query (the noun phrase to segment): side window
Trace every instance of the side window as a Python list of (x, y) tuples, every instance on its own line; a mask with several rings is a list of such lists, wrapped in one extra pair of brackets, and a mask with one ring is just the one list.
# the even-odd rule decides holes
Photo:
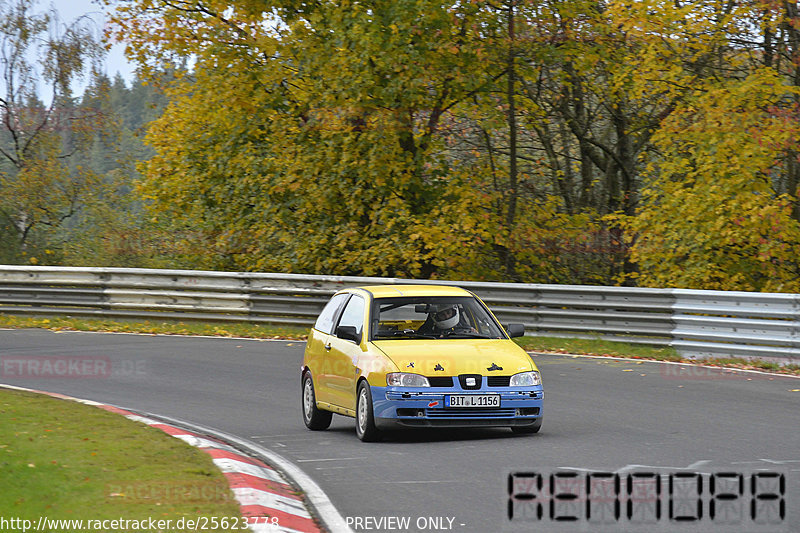
[(337, 326), (354, 326), (356, 329), (356, 334), (360, 335), (363, 329), (363, 325), (365, 304), (364, 300), (360, 296), (354, 295), (347, 304), (343, 312), (340, 320)]
[(343, 294), (334, 295), (324, 308), (317, 319), (314, 328), (324, 333), (329, 334), (332, 332), (337, 313), (350, 294), (346, 293), (341, 293)]

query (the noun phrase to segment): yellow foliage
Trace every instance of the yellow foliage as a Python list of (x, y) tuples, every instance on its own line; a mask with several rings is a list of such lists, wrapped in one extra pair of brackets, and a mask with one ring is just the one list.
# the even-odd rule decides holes
[(800, 292), (800, 278), (796, 259), (800, 254), (800, 223), (791, 215), (795, 197), (775, 193), (772, 184), (773, 172), (781, 166), (783, 149), (797, 148), (800, 131), (797, 122), (784, 120), (778, 104), (786, 94), (796, 93), (797, 88), (784, 86), (772, 71), (763, 69), (742, 80), (711, 84), (685, 107), (677, 109), (664, 123), (654, 139), (662, 154), (647, 167), (653, 184), (644, 192), (641, 210), (624, 224), (637, 236), (631, 250), (631, 258), (641, 269), (639, 284), (651, 286), (669, 286), (710, 289), (791, 292)]

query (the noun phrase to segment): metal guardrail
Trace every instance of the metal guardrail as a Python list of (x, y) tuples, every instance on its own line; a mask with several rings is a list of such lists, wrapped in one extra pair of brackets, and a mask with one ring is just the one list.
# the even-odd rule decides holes
[(601, 338), (636, 343), (673, 346), (687, 357), (727, 356), (800, 359), (800, 294), (785, 294), (665, 289), (421, 280), (287, 274), (107, 268), (0, 266), (0, 313), (165, 319), (238, 321), (310, 326), (332, 293), (346, 286), (385, 284), (449, 284), (463, 287), (477, 293), (504, 323), (522, 322), (528, 335)]

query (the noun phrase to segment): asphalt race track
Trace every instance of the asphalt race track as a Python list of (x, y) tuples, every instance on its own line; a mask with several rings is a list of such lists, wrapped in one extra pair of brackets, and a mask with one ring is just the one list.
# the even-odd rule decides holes
[[(274, 451), (299, 466), (322, 487), (355, 531), (707, 531), (800, 532), (800, 379), (649, 363), (559, 356), (536, 356), (545, 386), (545, 420), (541, 434), (519, 437), (506, 429), (419, 431), (391, 434), (383, 442), (367, 444), (355, 438), (353, 420), (337, 417), (328, 432), (309, 432), (301, 421), (299, 372), (304, 342), (54, 332), (35, 330), (0, 330), (0, 383), (66, 394), (205, 425), (249, 440)], [(591, 470), (618, 474), (622, 487), (600, 499), (597, 491), (571, 502), (540, 491), (536, 482), (553, 483), (563, 493), (571, 478), (549, 475), (558, 472), (584, 477)], [(654, 483), (655, 477), (665, 480), (648, 506), (633, 497), (626, 508), (626, 482)], [(716, 480), (717, 495), (724, 480), (742, 480), (740, 493), (716, 500), (716, 515), (711, 519), (710, 474), (725, 474)], [(703, 483), (695, 502), (686, 508), (686, 492), (679, 483)], [(512, 478), (514, 520), (508, 520), (510, 474)], [(785, 490), (769, 485), (772, 479), (785, 479)], [(622, 501), (619, 519), (614, 514), (614, 501)], [(668, 474), (675, 474), (676, 486), (670, 487)], [(785, 505), (784, 519), (777, 514), (780, 504)], [(724, 503), (732, 514), (720, 514)]]

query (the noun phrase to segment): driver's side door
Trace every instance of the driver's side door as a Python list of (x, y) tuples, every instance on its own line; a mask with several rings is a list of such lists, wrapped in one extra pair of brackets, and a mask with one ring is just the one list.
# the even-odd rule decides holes
[[(363, 337), (366, 306), (364, 298), (354, 293), (347, 303), (332, 334), (328, 340), (329, 344), (327, 359), (331, 369), (327, 376), (328, 380), (327, 387), (331, 403), (345, 409), (355, 411), (358, 361), (360, 356), (363, 352), (364, 341)], [(357, 340), (341, 338), (337, 335), (337, 330), (342, 327), (355, 327)]]

